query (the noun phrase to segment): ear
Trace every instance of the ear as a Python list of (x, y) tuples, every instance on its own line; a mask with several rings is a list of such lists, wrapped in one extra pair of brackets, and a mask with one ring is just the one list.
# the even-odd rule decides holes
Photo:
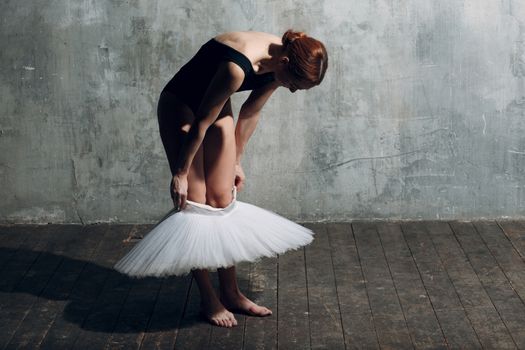
[(289, 63), (289, 58), (286, 56), (282, 56), (279, 60), (280, 63), (287, 64)]

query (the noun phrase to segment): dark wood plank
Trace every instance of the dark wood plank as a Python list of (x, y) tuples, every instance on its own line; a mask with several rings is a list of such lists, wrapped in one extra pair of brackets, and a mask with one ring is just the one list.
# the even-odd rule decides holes
[[(418, 268), (424, 286), (435, 313), (439, 321), (448, 344), (452, 348), (476, 348), (481, 347), (478, 337), (464, 310), (455, 288), (446, 271), (441, 259), (436, 250), (432, 237), (440, 235), (442, 224), (432, 225), (434, 223), (427, 221), (402, 224), (403, 234), (408, 246), (414, 248), (417, 253), (414, 257), (417, 266), (420, 261), (425, 261), (424, 258), (425, 251), (417, 249), (420, 247), (426, 247), (426, 251), (436, 262), (435, 269), (422, 271)], [(447, 265), (451, 260), (446, 260)], [(424, 267), (429, 265), (422, 264)]]
[(473, 222), (473, 223), (478, 233), (503, 271), (510, 282), (515, 293), (517, 293), (521, 300), (525, 301), (525, 262), (519, 254), (509, 239), (502, 230), (500, 226), (496, 222), (480, 221)]
[(405, 315), (411, 337), (416, 348), (447, 349), (447, 342), (422, 281), (419, 272), (404, 238), (400, 225), (397, 223), (378, 223), (377, 228), (387, 261), (401, 305)]
[(465, 308), (470, 321), (474, 327), (484, 348), (489, 349), (517, 349), (517, 348), (502, 320), (494, 306), (480, 306), (478, 307), (467, 307)]
[[(2, 274), (7, 284), (7, 291), (2, 293), (6, 296), (1, 301), (2, 309), (0, 313), (0, 328), (2, 331), (0, 334), (0, 346), (3, 347), (7, 345), (26, 316), (34, 303), (46, 287), (51, 278), (64, 257), (47, 252), (63, 245), (62, 240), (66, 236), (62, 233), (68, 234), (67, 230), (56, 232), (53, 225), (43, 225), (42, 227), (35, 229), (32, 235), (37, 242), (33, 247), (23, 245), (23, 248), (19, 249), (15, 255), (10, 261), (15, 263), (13, 270)], [(11, 278), (13, 271), (17, 271), (22, 274), (17, 278)], [(5, 267), (6, 268), (12, 264), (8, 263)]]
[(212, 327), (216, 327), (204, 319), (199, 315), (200, 307), (200, 294), (198, 286), (194, 278), (192, 278), (189, 294), (189, 298), (180, 325), (175, 342), (175, 349), (207, 349), (210, 340)]
[[(466, 254), (457, 240), (451, 228), (458, 223), (453, 221), (448, 224), (439, 222), (429, 222), (426, 226), (428, 229), (429, 237), (432, 241), (442, 261), (447, 260), (446, 271), (453, 284), (455, 289), (458, 294), (462, 304), (482, 346), (490, 348), (495, 344), (503, 348), (512, 348), (516, 346), (493, 304), (483, 287)], [(483, 322), (482, 313), (485, 313), (485, 321), (490, 320), (492, 329), (497, 331), (488, 331), (487, 327)]]
[(190, 273), (184, 276), (170, 277), (162, 281), (162, 285), (156, 301), (155, 307), (142, 341), (141, 349), (173, 349), (180, 325), (181, 320), (189, 294), (192, 276)]
[(416, 263), (417, 267), (422, 279), (423, 283), (433, 305), (434, 310), (439, 310), (443, 309), (452, 310), (456, 309), (463, 310), (463, 307), (455, 289), (449, 278), (433, 244), (429, 233), (428, 233), (430, 222), (407, 222), (401, 224), (404, 237)]
[(376, 224), (368, 222), (353, 222), (352, 226), (363, 271), (374, 322), (381, 347), (398, 348), (413, 348), (413, 342), (411, 338), (405, 316), (401, 307), (384, 254), (382, 246), (376, 228)]
[(154, 309), (155, 303), (159, 293), (162, 281), (158, 278), (148, 277), (135, 281), (133, 279), (129, 293), (121, 310), (114, 329), (108, 341), (107, 347), (114, 349), (138, 349), (141, 345), (143, 336)]
[(31, 232), (36, 228), (41, 227), (41, 225), (0, 225), (0, 275), (4, 266), (15, 254), (19, 248), (21, 244), (27, 241), (31, 236)]
[(309, 313), (311, 334), (311, 349), (327, 348), (332, 349), (345, 349), (345, 343), (336, 285), (326, 224), (307, 224), (306, 226), (313, 230), (316, 234), (313, 242), (305, 247)]
[(85, 236), (79, 237), (80, 240), (89, 242), (93, 240), (99, 241), (91, 243), (94, 249), (92, 255), (83, 261), (82, 268), (72, 289), (69, 294), (61, 312), (58, 313), (41, 344), (41, 348), (46, 349), (67, 348), (71, 348), (76, 337), (80, 330), (80, 327), (89, 310), (89, 306), (93, 302), (102, 286), (104, 274), (100, 273), (103, 269), (97, 264), (104, 254), (109, 255), (109, 250), (114, 249), (117, 245), (107, 244), (111, 239), (113, 232), (108, 224), (103, 224), (99, 225), (89, 225), (86, 227)]
[(244, 345), (243, 349), (277, 349), (277, 320), (278, 316), (277, 301), (277, 283), (278, 257), (273, 258), (265, 257), (251, 265), (249, 277), (250, 279), (249, 297), (257, 304), (267, 307), (272, 310), (272, 315), (267, 317), (247, 317), (245, 325)]
[(505, 234), (521, 257), (523, 259), (525, 259), (525, 221), (511, 220), (500, 220), (498, 222)]
[[(509, 282), (502, 281), (501, 276), (496, 276), (489, 270), (483, 273), (481, 278), (487, 286), (487, 290), (498, 306), (499, 309), (506, 309), (501, 313), (501, 317), (519, 348), (525, 348), (523, 344), (525, 335), (525, 314), (519, 302), (524, 303), (525, 297), (525, 263), (499, 225), (493, 221), (475, 221), (473, 224), (477, 232), (486, 245), (497, 264), (494, 269), (500, 268)], [(516, 293), (519, 297), (519, 301), (516, 298)]]
[(278, 341), (279, 349), (299, 349), (310, 348), (310, 335), (308, 301), (305, 262), (304, 247), (299, 249), (289, 251), (279, 255), (278, 264)]
[(522, 310), (509, 309), (501, 313), (501, 317), (515, 342), (518, 348), (521, 349), (525, 348), (523, 345), (525, 337), (525, 314)]
[(343, 324), (345, 345), (347, 349), (379, 349), (379, 343), (373, 320), (367, 293), (365, 281), (362, 271), (352, 230), (350, 223), (331, 223), (327, 228), (327, 233), (332, 254), (333, 266)]
[[(477, 232), (473, 224), (469, 222), (452, 222), (451, 225), (454, 234), (457, 240), (466, 254), (484, 289), (508, 330), (512, 339), (518, 348), (525, 348), (525, 305), (518, 295), (513, 289), (511, 284), (507, 277)], [(509, 320), (508, 324), (505, 320)]]
[(88, 260), (94, 252), (103, 235), (99, 230), (92, 230), (93, 226), (71, 225), (53, 225), (54, 232), (60, 231), (60, 245), (44, 254), (52, 254), (62, 256), (62, 261), (42, 293), (37, 299), (21, 323), (7, 347), (14, 348), (27, 347), (38, 348), (57, 315), (62, 312), (69, 299), (69, 295)]
[(445, 335), (448, 346), (452, 349), (481, 349), (482, 347), (466, 313), (464, 309), (448, 309), (442, 308), (440, 309), (435, 309), (435, 312)]
[(0, 270), (0, 310), (7, 305), (12, 305), (11, 301), (12, 293), (18, 285), (26, 276), (29, 271), (49, 242), (52, 235), (52, 230), (49, 225), (33, 225), (24, 227), (22, 230), (26, 230), (27, 238), (20, 243), (17, 249), (13, 252)]
[[(74, 336), (67, 340), (73, 342), (72, 348), (81, 349), (102, 348), (107, 342), (115, 326), (120, 311), (129, 291), (132, 281), (129, 277), (120, 273), (113, 269), (113, 264), (124, 255), (131, 247), (122, 244), (136, 225), (110, 225), (100, 252), (101, 256), (97, 260), (98, 266), (94, 266), (93, 276), (87, 276), (81, 281), (77, 288), (84, 286), (86, 295), (82, 298), (81, 290), (75, 290), (74, 296), (76, 303), (71, 303), (68, 311), (80, 327), (79, 331), (75, 329)], [(90, 281), (94, 285), (86, 286)]]
[[(141, 345), (147, 328), (153, 313), (158, 296), (159, 298), (161, 288), (165, 278), (147, 277), (145, 278), (129, 278), (130, 286), (128, 293), (120, 311), (113, 330), (107, 341), (106, 347), (114, 349), (138, 349)], [(127, 239), (121, 244), (126, 247), (126, 253), (141, 239), (136, 237), (144, 237), (151, 229), (153, 225), (143, 225), (139, 226), (135, 226)]]

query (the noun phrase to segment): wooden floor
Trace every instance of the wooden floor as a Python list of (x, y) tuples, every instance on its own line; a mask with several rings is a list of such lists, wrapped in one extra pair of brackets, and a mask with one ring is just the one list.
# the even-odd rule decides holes
[[(91, 349), (113, 348), (170, 349), (377, 349), (446, 349), (525, 349), (525, 221), (500, 221), (452, 222), (425, 221), (421, 222), (364, 222), (317, 224), (304, 224), (316, 232), (314, 242), (310, 246), (253, 264), (245, 263), (237, 265), (240, 289), (249, 297), (273, 310), (273, 316), (262, 318), (236, 315), (238, 326), (230, 329), (213, 326), (198, 318), (199, 292), (190, 275), (178, 278), (133, 280), (110, 269), (153, 225), (48, 225), (0, 226), (0, 348)], [(218, 286), (217, 272), (211, 273), (214, 285)]]

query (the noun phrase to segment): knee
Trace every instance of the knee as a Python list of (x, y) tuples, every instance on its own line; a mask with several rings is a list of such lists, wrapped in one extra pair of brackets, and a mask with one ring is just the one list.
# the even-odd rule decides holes
[(233, 196), (232, 194), (228, 192), (229, 193), (215, 193), (207, 194), (206, 197), (206, 204), (216, 208), (223, 208), (227, 206), (232, 202)]
[(188, 190), (188, 192), (187, 199), (198, 203), (206, 203), (206, 195), (204, 191), (194, 190)]

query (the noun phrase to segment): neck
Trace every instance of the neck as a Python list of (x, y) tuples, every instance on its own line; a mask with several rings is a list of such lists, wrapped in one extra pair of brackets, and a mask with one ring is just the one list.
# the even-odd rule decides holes
[(270, 43), (268, 50), (268, 54), (257, 63), (258, 69), (256, 74), (262, 74), (270, 72), (274, 72), (278, 63), (279, 58), (283, 55), (283, 45), (281, 44)]

